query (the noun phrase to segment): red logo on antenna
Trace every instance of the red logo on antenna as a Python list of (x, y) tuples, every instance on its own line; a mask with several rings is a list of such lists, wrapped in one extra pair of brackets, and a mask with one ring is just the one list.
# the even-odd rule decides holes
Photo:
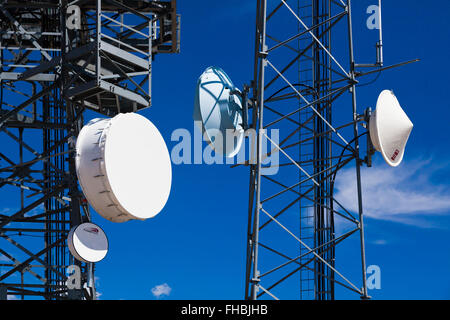
[(400, 152), (398, 149), (396, 149), (392, 157), (391, 158), (392, 162), (393, 161), (396, 159)]
[(97, 228), (93, 227), (87, 227), (89, 228), (84, 228), (85, 231), (90, 233), (97, 234), (99, 233), (99, 230)]

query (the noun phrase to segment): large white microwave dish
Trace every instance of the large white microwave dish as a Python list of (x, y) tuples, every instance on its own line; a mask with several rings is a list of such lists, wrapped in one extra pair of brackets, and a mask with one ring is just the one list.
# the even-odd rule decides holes
[(395, 167), (399, 165), (403, 160), (406, 144), (413, 128), (413, 124), (401, 107), (396, 97), (392, 91), (388, 90), (383, 90), (380, 95), (377, 102), (376, 109), (371, 116), (369, 123), (370, 136), (372, 143), (377, 151), (381, 152), (384, 159), (390, 166)]
[(98, 226), (92, 223), (87, 222), (74, 227), (70, 231), (68, 237), (68, 244), (69, 250), (74, 257), (79, 261), (88, 263), (89, 262), (93, 263), (101, 261), (106, 255), (108, 251), (108, 240), (103, 230)]
[(166, 203), (170, 194), (172, 177), (171, 162), (168, 150), (163, 138), (158, 130), (147, 118), (135, 113), (124, 113), (108, 119), (94, 119), (82, 128), (78, 137), (76, 145), (76, 170), (81, 187), (86, 198), (95, 211), (108, 220), (115, 222), (123, 222), (134, 219), (143, 220), (154, 217), (162, 210)]
[(237, 90), (229, 77), (222, 69), (215, 67), (208, 67), (200, 77), (197, 84), (193, 117), (195, 122), (200, 128), (206, 140), (216, 152), (230, 158), (236, 155), (239, 151), (242, 145), (244, 135), (242, 111), (242, 100), (240, 96), (236, 94)]

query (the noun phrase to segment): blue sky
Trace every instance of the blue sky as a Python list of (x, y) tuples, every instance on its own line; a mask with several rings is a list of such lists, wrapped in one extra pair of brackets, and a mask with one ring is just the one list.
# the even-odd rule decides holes
[[(450, 14), (450, 1), (440, 0), (435, 2), (435, 10), (425, 10), (422, 0), (384, 1), (383, 16), (385, 55), (386, 65), (420, 57), (421, 62), (383, 73), (374, 85), (358, 88), (359, 112), (369, 106), (374, 107), (379, 92), (384, 89), (393, 89), (415, 126), (409, 142), (403, 164), (397, 169), (388, 168), (378, 153), (374, 159), (374, 167), (362, 170), (366, 218), (367, 264), (381, 266), (381, 290), (372, 290), (368, 293), (376, 299), (450, 299), (450, 253), (449, 249), (450, 227), (450, 157), (447, 134), (450, 112), (448, 99), (450, 66), (446, 61), (450, 52), (448, 18)], [(244, 290), (248, 189), (248, 170), (244, 168), (230, 168), (224, 165), (174, 165), (172, 190), (168, 203), (161, 214), (145, 222), (133, 221), (116, 225), (94, 214), (94, 222), (102, 226), (109, 238), (110, 250), (106, 258), (96, 266), (97, 286), (101, 299), (156, 299), (158, 295), (165, 299), (243, 299)], [(213, 1), (200, 0), (196, 1), (179, 1), (178, 10), (182, 16), (181, 53), (176, 55), (157, 55), (153, 75), (153, 107), (142, 112), (159, 128), (171, 150), (176, 143), (169, 140), (172, 132), (181, 127), (193, 132), (192, 111), (197, 77), (210, 65), (220, 66), (229, 74), (237, 86), (249, 81), (253, 73), (255, 1), (245, 0)], [(366, 8), (377, 0), (354, 1), (356, 56), (362, 62), (372, 62), (374, 54), (373, 45), (377, 35), (365, 28)], [(337, 262), (345, 274), (357, 274), (359, 261), (353, 249), (356, 242), (350, 239), (337, 253)], [(349, 167), (338, 174), (337, 181), (338, 196), (351, 207), (353, 170)], [(345, 290), (337, 289), (337, 298), (359, 298)]]

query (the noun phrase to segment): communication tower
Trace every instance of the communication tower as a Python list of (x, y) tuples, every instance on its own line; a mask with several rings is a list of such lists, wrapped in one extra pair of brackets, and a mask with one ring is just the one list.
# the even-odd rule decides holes
[[(249, 127), (257, 131), (256, 163), (250, 165), (250, 180), (248, 214), (247, 253), (245, 284), (245, 298), (304, 299), (330, 300), (335, 298), (335, 287), (340, 286), (353, 292), (363, 299), (368, 299), (364, 237), (363, 196), (361, 190), (361, 165), (370, 165), (373, 146), (366, 129), (370, 116), (370, 110), (363, 111), (357, 104), (357, 88), (362, 77), (408, 63), (383, 68), (383, 50), (381, 20), (381, 1), (379, 1), (379, 40), (374, 51), (374, 63), (357, 64), (354, 54), (352, 0), (283, 0), (276, 2), (257, 0), (254, 70), (249, 107)], [(336, 199), (334, 187), (336, 176), (345, 165), (355, 166), (356, 215)], [(354, 262), (361, 269), (359, 277), (340, 269), (335, 254), (342, 241), (357, 237), (356, 254), (360, 258)], [(262, 170), (268, 165), (263, 161), (276, 151), (280, 154), (277, 175), (265, 175)], [(413, 125), (406, 116), (405, 121), (405, 144)], [(270, 129), (279, 129), (279, 142), (275, 143), (268, 133)], [(392, 157), (403, 156), (403, 150), (399, 146)], [(336, 228), (337, 223), (345, 224), (348, 228), (341, 232)], [(264, 151), (264, 140), (269, 140), (270, 149)], [(367, 145), (367, 150), (360, 150), (361, 141)]]
[[(1, 36), (0, 41), (0, 88), (0, 189), (2, 202), (0, 214), (0, 300), (12, 295), (17, 298), (36, 297), (47, 299), (96, 299), (93, 263), (82, 263), (73, 258), (67, 247), (67, 237), (72, 227), (91, 220), (89, 206), (84, 196), (79, 190), (75, 165), (75, 141), (82, 126), (84, 113), (89, 110), (111, 117), (119, 113), (134, 112), (151, 106), (152, 64), (156, 53), (175, 53), (179, 51), (180, 20), (176, 10), (176, 1), (125, 0), (79, 0), (71, 1), (31, 0), (27, 1), (0, 1)], [(66, 286), (68, 268), (72, 265), (79, 266), (81, 273), (81, 288), (70, 290)]]

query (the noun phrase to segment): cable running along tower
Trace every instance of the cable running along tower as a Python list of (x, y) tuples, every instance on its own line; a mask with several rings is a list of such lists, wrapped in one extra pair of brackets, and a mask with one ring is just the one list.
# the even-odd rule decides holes
[[(88, 203), (78, 188), (74, 157), (75, 140), (83, 124), (83, 114), (89, 110), (111, 117), (119, 113), (134, 112), (151, 106), (152, 65), (155, 54), (179, 52), (179, 18), (176, 12), (176, 1), (122, 0), (89, 0), (67, 1), (31, 0), (27, 1), (0, 1), (1, 36), (0, 41), (1, 66), (0, 107), (0, 191), (3, 198), (0, 213), (0, 298), (5, 299), (9, 294), (17, 298), (36, 297), (47, 299), (95, 299), (94, 264), (77, 262), (69, 253), (66, 240), (71, 227), (91, 220)], [(68, 290), (66, 285), (68, 269), (72, 265), (79, 266), (81, 273), (80, 289)]]

